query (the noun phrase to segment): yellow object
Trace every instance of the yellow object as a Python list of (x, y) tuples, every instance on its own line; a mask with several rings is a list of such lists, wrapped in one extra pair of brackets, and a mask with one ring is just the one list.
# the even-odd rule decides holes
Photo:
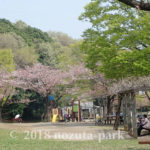
[(57, 114), (55, 115), (54, 113), (53, 117), (52, 122), (55, 123), (58, 115)]
[(52, 109), (53, 116), (55, 114), (56, 115), (57, 114), (58, 116), (58, 109)]

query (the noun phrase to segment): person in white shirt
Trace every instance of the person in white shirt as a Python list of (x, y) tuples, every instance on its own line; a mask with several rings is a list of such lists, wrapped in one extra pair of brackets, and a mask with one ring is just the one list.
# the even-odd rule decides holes
[(15, 120), (16, 119), (20, 118), (20, 114), (18, 114), (15, 116)]

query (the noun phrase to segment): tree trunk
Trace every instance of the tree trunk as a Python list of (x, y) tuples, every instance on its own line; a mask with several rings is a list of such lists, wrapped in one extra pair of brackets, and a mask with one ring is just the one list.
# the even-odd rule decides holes
[(112, 109), (113, 105), (112, 107), (113, 101), (115, 96), (114, 95), (112, 96), (108, 96), (107, 99), (107, 123), (109, 124), (110, 123), (111, 125), (111, 121), (110, 116), (112, 113)]
[(48, 123), (50, 121), (50, 117), (49, 104), (48, 98), (46, 96), (45, 101), (45, 103), (46, 107), (45, 105), (46, 111), (45, 109), (44, 121), (45, 119)]
[(51, 114), (51, 110), (50, 112), (51, 108), (48, 104), (47, 113), (47, 121), (50, 122)]
[(127, 93), (123, 99), (123, 114), (124, 126), (124, 130), (127, 131), (128, 131), (128, 126), (127, 119), (128, 115), (127, 117), (128, 112), (127, 114), (128, 111), (127, 110), (128, 106), (127, 108), (127, 102), (129, 98), (129, 96)]
[(0, 107), (0, 122), (2, 122), (2, 107)]
[(43, 122), (45, 118), (45, 114), (44, 111), (41, 115), (41, 121)]
[(110, 109), (111, 101), (111, 99), (109, 95), (107, 98), (107, 124), (109, 124), (110, 119), (110, 115), (111, 109), (110, 111), (111, 107)]
[(121, 107), (123, 96), (123, 94), (118, 94), (118, 106), (116, 114), (116, 119), (114, 125), (114, 130), (118, 130), (118, 129), (120, 122), (120, 115)]
[(149, 92), (145, 92), (146, 95), (149, 101), (150, 101), (150, 97), (148, 93)]
[(107, 121), (107, 99), (104, 99), (103, 102), (103, 118), (105, 122), (106, 125)]

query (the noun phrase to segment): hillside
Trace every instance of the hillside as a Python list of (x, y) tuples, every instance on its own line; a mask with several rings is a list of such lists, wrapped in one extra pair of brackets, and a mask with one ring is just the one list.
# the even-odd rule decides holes
[(27, 25), (25, 26), (23, 26), (23, 22), (22, 25), (23, 27), (21, 28), (18, 27), (17, 24), (13, 24), (9, 21), (5, 19), (0, 19), (0, 33), (13, 33), (17, 34), (17, 35), (22, 37), (26, 43), (30, 46), (34, 45), (35, 43), (44, 42), (51, 42), (52, 40), (48, 35), (46, 32), (42, 32), (41, 30)]

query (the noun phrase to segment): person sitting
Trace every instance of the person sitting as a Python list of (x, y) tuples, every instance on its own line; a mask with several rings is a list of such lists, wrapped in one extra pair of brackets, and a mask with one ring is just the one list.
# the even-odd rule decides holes
[(17, 114), (13, 120), (13, 121), (22, 122), (22, 120), (20, 116), (20, 114)]
[(139, 128), (142, 123), (142, 115), (140, 113), (137, 117), (137, 127)]
[(150, 122), (147, 117), (148, 116), (144, 114), (143, 116), (143, 120), (142, 118), (140, 123), (139, 121), (139, 126), (137, 132), (138, 132), (138, 136), (142, 135), (141, 134), (141, 131), (144, 129), (150, 129)]
[(103, 124), (103, 123), (99, 114), (96, 114), (96, 120), (95, 125), (99, 125)]

